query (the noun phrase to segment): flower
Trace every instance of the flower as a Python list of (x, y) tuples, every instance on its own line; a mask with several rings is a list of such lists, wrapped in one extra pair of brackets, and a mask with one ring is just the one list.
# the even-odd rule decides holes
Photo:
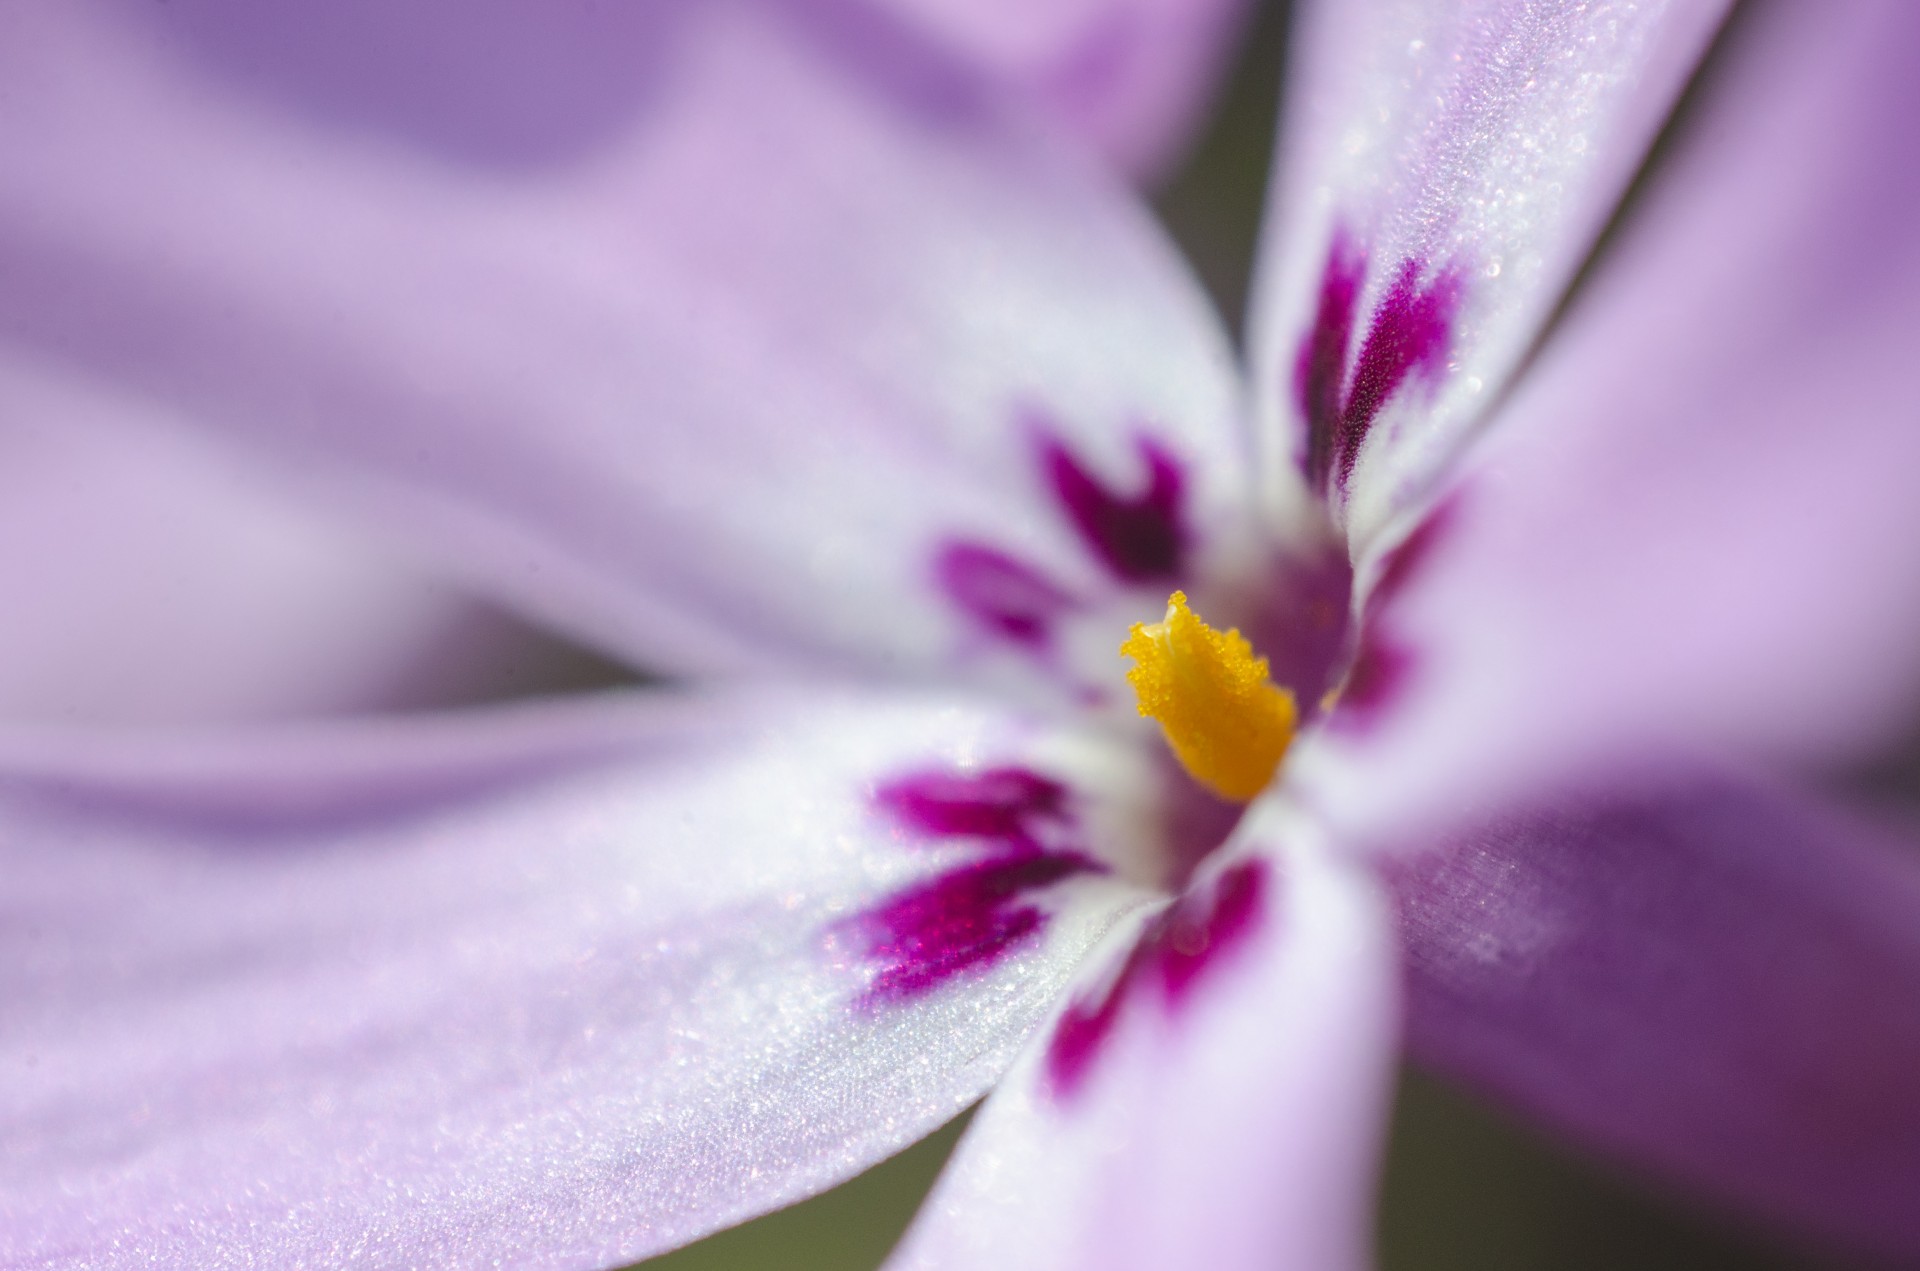
[[(1883, 739), (1914, 696), (1904, 480), (1915, 458), (1897, 352), (1915, 318), (1905, 156), (1913, 21), (1900, 14), (1764, 13), (1733, 32), (1719, 76), (1574, 306), (1516, 375), (1721, 16), (1718, 5), (1346, 4), (1308, 16), (1245, 389), (1205, 306), (1132, 203), (904, 28), (852, 4), (740, 3), (486, 10), (413, 42), (357, 42), (352, 21), (289, 33), (253, 8), (176, 2), (162, 11), (100, 3), (9, 15), (3, 220), (6, 393), (195, 428), (276, 459), (550, 621), (709, 688), (144, 746), (9, 735), (0, 816), (7, 871), (5, 1253), (48, 1263), (594, 1265), (642, 1255), (815, 1190), (901, 1146), (996, 1085), (900, 1256), (904, 1265), (1357, 1263), (1399, 1009), (1392, 908), (1404, 934), (1406, 1039), (1416, 1053), (1556, 1123), (1731, 1201), (1878, 1251), (1911, 1252), (1914, 1160), (1914, 872), (1880, 832), (1788, 780)], [(1191, 638), (1240, 670), (1263, 654), (1302, 717), (1273, 786), (1241, 812), (1186, 779), (1123, 701), (1115, 648), (1174, 592), (1247, 640)]]

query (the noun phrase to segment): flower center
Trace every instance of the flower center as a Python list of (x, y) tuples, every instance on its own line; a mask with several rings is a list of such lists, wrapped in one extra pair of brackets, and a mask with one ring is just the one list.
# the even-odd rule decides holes
[(1136, 663), (1126, 674), (1137, 695), (1139, 714), (1157, 719), (1174, 755), (1195, 780), (1224, 799), (1248, 802), (1268, 784), (1292, 739), (1298, 714), (1293, 694), (1270, 681), (1268, 660), (1255, 655), (1249, 642), (1235, 629), (1216, 631), (1190, 609), (1184, 592), (1174, 591), (1162, 623), (1135, 624), (1119, 651)]

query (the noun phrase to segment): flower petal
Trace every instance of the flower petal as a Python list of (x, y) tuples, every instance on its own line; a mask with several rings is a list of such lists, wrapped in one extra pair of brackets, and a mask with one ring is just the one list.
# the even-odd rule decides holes
[(1395, 867), (1407, 945), (1410, 1047), (1417, 1059), (1505, 1098), (1528, 1114), (1750, 1214), (1904, 1262), (1920, 1255), (1920, 1092), (1913, 1079), (1920, 1052), (1920, 869), (1914, 843), (1764, 785), (1684, 769), (1637, 773), (1614, 794), (1591, 787), (1514, 808), (1458, 836), (1449, 850)]
[(586, 670), (585, 660), (383, 551), (381, 544), (260, 489), (252, 473), (194, 440), (142, 426), (88, 427), (123, 405), (94, 399), (90, 386), (44, 382), (37, 393), (17, 366), (9, 372), (11, 414), (0, 425), (0, 697), (0, 719), (143, 723), (223, 720), (425, 706), (553, 687)]
[(1313, 493), (1342, 506), (1352, 538), (1363, 541), (1422, 494), (1503, 389), (1611, 214), (1682, 86), (1730, 6), (1723, 0), (1670, 0), (1569, 5), (1552, 0), (1481, 0), (1441, 5), (1419, 0), (1338, 0), (1307, 7), (1291, 52), (1293, 67), (1253, 314), (1253, 367), (1267, 442), (1266, 473), (1281, 486), (1297, 485), (1303, 471)]
[[(313, 473), (348, 478), (374, 509), (439, 546), (486, 586), (655, 669), (714, 670), (800, 660), (912, 675), (971, 656), (994, 673), (1027, 677), (1036, 659), (1000, 618), (1047, 622), (1107, 595), (1151, 590), (1110, 563), (1124, 549), (1095, 511), (1170, 506), (1160, 537), (1203, 548), (1245, 518), (1232, 358), (1203, 297), (1139, 206), (1079, 164), (1033, 141), (980, 89), (903, 31), (843, 5), (779, 3), (548, 4), (522, 0), (393, 9), (374, 0), (267, 11), (241, 0), (190, 0), (170, 6), (82, 4), (8, 13), (0, 42), (11, 107), (0, 198), (0, 336), (28, 357), (60, 361)], [(962, 547), (999, 563), (955, 581), (946, 563)], [(1073, 500), (1068, 472), (1081, 472), (1106, 501)]]
[[(1390, 1095), (1394, 1023), (1392, 938), (1377, 893), (1365, 877), (1287, 835), (1284, 849), (1227, 867), (1171, 911), (1202, 896), (1200, 940), (1188, 944), (1177, 922), (1151, 953), (1129, 957), (1117, 983), (1103, 986), (1117, 1006), (1085, 1071), (1063, 1087), (1059, 1051), (1068, 1030), (1098, 1015), (1070, 1012), (984, 1104), (891, 1266), (895, 1268), (1143, 1268), (1191, 1266), (1233, 1271), (1272, 1267), (1359, 1268), (1368, 1265), (1374, 1173)], [(1264, 879), (1249, 911), (1225, 923), (1237, 870)]]
[(1913, 545), (1920, 541), (1920, 439), (1908, 353), (1920, 321), (1920, 245), (1911, 214), (1920, 197), (1920, 141), (1894, 122), (1920, 113), (1920, 15), (1901, 5), (1814, 11), (1788, 6), (1758, 12), (1734, 31), (1727, 58), (1620, 239), (1475, 454), (1421, 565), (1376, 616), (1406, 665), (1390, 707), (1343, 751), (1323, 800), (1355, 825), (1423, 826), (1439, 811), (1515, 790), (1657, 734), (1793, 762), (1844, 759), (1900, 730), (1920, 699), (1920, 576)]
[(10, 738), (0, 808), (8, 919), (0, 928), (0, 1127), (0, 1262), (69, 1267), (303, 1265), (600, 1267), (647, 1254), (836, 1182), (950, 1118), (996, 1078), (1062, 990), (1083, 953), (1140, 894), (1113, 884), (1059, 889), (1045, 926), (964, 981), (874, 1010), (859, 1005), (867, 974), (833, 939), (845, 919), (950, 863), (946, 850), (908, 843), (871, 806), (874, 778), (901, 763), (1019, 756), (1028, 731), (940, 703), (812, 697), (615, 702), (386, 725), (125, 758), (88, 744), (62, 760)]
[(1105, 155), (1123, 171), (1147, 179), (1164, 172), (1199, 121), (1231, 36), (1239, 30), (1247, 5), (1241, 0), (1045, 0), (882, 0), (934, 28), (957, 49)]

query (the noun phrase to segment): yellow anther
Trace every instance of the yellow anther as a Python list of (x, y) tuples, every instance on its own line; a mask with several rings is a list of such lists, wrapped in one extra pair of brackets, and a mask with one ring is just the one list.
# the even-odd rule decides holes
[(1225, 799), (1248, 802), (1267, 785), (1292, 739), (1297, 715), (1293, 694), (1271, 682), (1267, 660), (1254, 654), (1248, 641), (1235, 629), (1219, 632), (1190, 610), (1184, 592), (1173, 592), (1163, 623), (1134, 625), (1120, 652), (1136, 662), (1127, 675), (1137, 695), (1140, 714), (1157, 719), (1175, 756), (1196, 780)]

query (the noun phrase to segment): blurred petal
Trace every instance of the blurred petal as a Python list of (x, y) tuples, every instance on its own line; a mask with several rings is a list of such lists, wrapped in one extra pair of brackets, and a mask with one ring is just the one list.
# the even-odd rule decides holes
[[(1374, 1173), (1390, 1095), (1395, 1013), (1391, 933), (1371, 881), (1302, 844), (1219, 871), (1216, 895), (1202, 887), (1173, 909), (1199, 901), (1198, 929), (1149, 930), (1147, 954), (1134, 953), (1117, 984), (1099, 986), (1119, 999), (1083, 1077), (1063, 1088), (1058, 1057), (1064, 1031), (1101, 1015), (1084, 997), (985, 1103), (892, 1265), (898, 1268), (1205, 1268), (1234, 1271), (1274, 1267), (1359, 1268), (1369, 1265)], [(1252, 868), (1263, 881), (1243, 928), (1219, 919), (1236, 872)]]
[(1585, 791), (1516, 808), (1459, 836), (1449, 850), (1399, 865), (1397, 884), (1409, 952), (1409, 1044), (1416, 1058), (1505, 1098), (1529, 1115), (1749, 1213), (1903, 1262), (1920, 1256), (1920, 1087), (1920, 863), (1914, 843), (1764, 787), (1717, 777), (1646, 771), (1620, 795)]
[(1292, 68), (1253, 316), (1253, 363), (1272, 480), (1296, 485), (1303, 468), (1314, 493), (1343, 504), (1352, 537), (1363, 540), (1422, 493), (1493, 401), (1558, 304), (1729, 6), (1726, 0), (1620, 0), (1576, 5), (1550, 0), (1485, 0), (1437, 5), (1424, 0), (1334, 0), (1306, 6), (1290, 53)]
[(146, 426), (88, 427), (89, 418), (113, 416), (126, 404), (100, 400), (91, 386), (44, 380), (36, 392), (21, 367), (7, 370), (12, 413), (0, 425), (0, 699), (0, 719), (140, 723), (225, 720), (424, 706), (566, 685), (588, 670), (611, 673), (399, 559), (377, 542), (261, 489), (256, 474), (199, 444)]
[(1026, 733), (936, 702), (896, 706), (821, 697), (610, 702), (182, 747), (134, 757), (92, 745), (49, 759), (46, 739), (1, 738), (0, 841), (8, 882), (0, 1013), (0, 1261), (51, 1266), (604, 1266), (652, 1252), (839, 1181), (948, 1119), (998, 1077), (1094, 942), (1139, 894), (1109, 883), (1062, 889), (1048, 922), (965, 982), (870, 1010), (857, 1004), (866, 972), (834, 948), (835, 924), (949, 864), (950, 851), (905, 842), (870, 806), (874, 779), (901, 763), (1019, 755)]
[(1422, 566), (1378, 617), (1406, 665), (1394, 702), (1322, 772), (1324, 800), (1354, 824), (1430, 825), (1434, 812), (1513, 790), (1659, 732), (1796, 762), (1847, 756), (1900, 730), (1920, 698), (1920, 575), (1914, 545), (1920, 542), (1920, 414), (1909, 357), (1920, 318), (1920, 139), (1902, 122), (1920, 114), (1920, 10), (1889, 5), (1763, 9), (1735, 30), (1694, 119), (1566, 321), (1484, 439)]
[(1124, 172), (1147, 179), (1166, 171), (1197, 125), (1222, 67), (1229, 40), (1239, 31), (1247, 4), (1238, 0), (880, 0), (926, 24), (959, 51), (1098, 150)]
[(374, 0), (269, 11), (240, 0), (188, 0), (170, 6), (79, 4), (9, 11), (0, 43), (11, 107), (0, 198), (0, 340), (164, 403), (184, 420), (338, 479), (496, 592), (656, 669), (717, 670), (799, 659), (912, 675), (965, 658), (1024, 674), (1037, 659), (981, 616), (980, 594), (1003, 595), (1006, 571), (958, 586), (941, 568), (956, 545), (995, 551), (1051, 585), (1013, 587), (1019, 604), (1057, 593), (1074, 607), (1129, 590), (1056, 477), (1055, 448), (1120, 506), (1173, 473), (1180, 539), (1206, 549), (1245, 517), (1232, 360), (1202, 296), (1141, 209), (1091, 172), (1020, 135), (981, 91), (906, 33), (840, 4), (666, 2), (641, 6), (499, 0), (395, 10)]

